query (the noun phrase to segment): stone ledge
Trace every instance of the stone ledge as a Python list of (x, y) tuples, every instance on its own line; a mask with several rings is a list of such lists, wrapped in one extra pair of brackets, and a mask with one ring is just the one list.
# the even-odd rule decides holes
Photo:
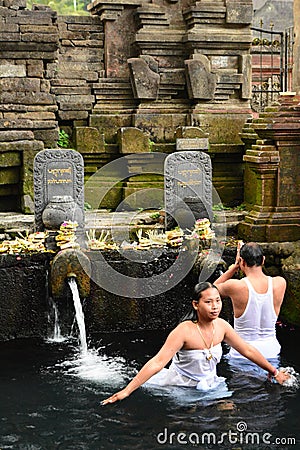
[[(111, 212), (107, 210), (94, 210), (85, 212), (85, 225), (86, 231), (93, 230), (100, 232), (102, 230), (108, 230), (112, 228), (125, 231), (137, 227), (142, 228), (146, 230), (151, 229), (163, 229), (163, 225), (151, 217), (154, 214), (159, 212), (154, 210), (145, 212), (134, 211), (120, 212)], [(24, 214), (16, 212), (0, 212), (0, 234), (0, 240), (5, 238), (5, 235), (13, 235), (20, 233), (32, 232), (34, 229), (34, 214)], [(213, 227), (217, 235), (223, 230), (224, 226), (222, 219), (225, 215), (227, 235), (237, 235), (238, 224), (244, 219), (245, 211), (226, 210), (222, 211), (214, 211), (215, 221)]]

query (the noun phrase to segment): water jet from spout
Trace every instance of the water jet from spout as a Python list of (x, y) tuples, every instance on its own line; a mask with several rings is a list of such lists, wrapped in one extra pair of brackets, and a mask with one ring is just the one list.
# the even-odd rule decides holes
[(81, 353), (84, 355), (88, 354), (87, 353), (87, 348), (86, 335), (85, 322), (84, 315), (77, 285), (76, 280), (74, 276), (70, 277), (69, 275), (68, 279), (68, 283), (70, 287), (73, 297), (74, 306), (76, 315), (76, 319), (79, 331), (80, 345)]

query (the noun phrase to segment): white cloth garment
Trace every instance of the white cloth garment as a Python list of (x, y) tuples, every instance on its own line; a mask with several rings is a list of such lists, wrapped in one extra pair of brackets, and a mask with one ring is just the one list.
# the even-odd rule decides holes
[[(169, 386), (176, 386), (193, 387), (199, 390), (207, 391), (215, 388), (225, 381), (225, 378), (217, 376), (216, 367), (222, 356), (222, 347), (220, 343), (210, 349), (211, 350), (179, 350), (173, 358), (169, 369), (165, 368), (150, 378), (144, 385)], [(212, 357), (209, 361), (207, 358), (211, 352)]]
[[(247, 285), (249, 293), (248, 296), (248, 302), (244, 312), (239, 318), (234, 318), (234, 329), (245, 341), (252, 345), (261, 352), (266, 359), (270, 359), (277, 358), (280, 352), (281, 347), (276, 337), (276, 326), (277, 316), (274, 309), (273, 298), (272, 278), (268, 276), (268, 288), (266, 293), (261, 294), (256, 292), (248, 279), (244, 278), (243, 280)], [(235, 349), (231, 348), (229, 354), (230, 358), (245, 358), (240, 354)]]

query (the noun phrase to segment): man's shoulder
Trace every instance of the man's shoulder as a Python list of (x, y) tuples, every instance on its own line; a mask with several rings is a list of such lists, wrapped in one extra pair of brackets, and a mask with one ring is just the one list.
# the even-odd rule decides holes
[(219, 285), (216, 285), (218, 289), (222, 296), (223, 295), (231, 297), (239, 292), (240, 293), (245, 287), (245, 291), (247, 287), (245, 282), (241, 279), (230, 279), (225, 281)]
[(273, 277), (272, 278), (273, 284), (273, 288), (274, 286), (281, 287), (285, 287), (286, 285), (286, 281), (284, 277), (280, 276), (275, 276)]
[(224, 282), (227, 286), (231, 286), (235, 288), (239, 288), (243, 286), (246, 286), (245, 279), (247, 277), (244, 277), (240, 279), (230, 279)]

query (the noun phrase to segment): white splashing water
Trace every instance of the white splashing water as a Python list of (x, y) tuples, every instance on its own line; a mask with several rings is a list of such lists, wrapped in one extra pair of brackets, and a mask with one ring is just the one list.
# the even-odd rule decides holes
[(59, 314), (57, 306), (53, 300), (51, 300), (51, 305), (53, 310), (54, 318), (54, 324), (53, 337), (49, 338), (48, 339), (49, 342), (62, 342), (66, 340), (66, 336), (65, 338), (61, 333), (61, 330), (59, 320)]
[(281, 367), (280, 366), (279, 371), (283, 371), (283, 372), (288, 374), (289, 376), (289, 378), (285, 381), (283, 382), (283, 386), (294, 389), (299, 389), (300, 385), (300, 377), (299, 373), (296, 372), (293, 367)]
[[(67, 280), (72, 293), (75, 312), (75, 318), (74, 322), (76, 322), (79, 330), (80, 345), (79, 352), (72, 358), (56, 364), (56, 367), (62, 367), (67, 375), (74, 376), (87, 380), (96, 382), (102, 385), (120, 386), (129, 375), (135, 376), (136, 370), (128, 370), (125, 359), (120, 357), (109, 357), (105, 355), (99, 355), (97, 349), (88, 349), (86, 339), (85, 319), (81, 303), (77, 284), (75, 278), (71, 278)], [(69, 339), (62, 336), (60, 330), (58, 309), (53, 301), (54, 319), (55, 317), (54, 334), (53, 339), (48, 339), (48, 342), (61, 342)]]
[(67, 375), (75, 376), (87, 380), (106, 385), (116, 386), (121, 385), (128, 376), (128, 370), (124, 358), (120, 357), (110, 357), (103, 355), (99, 355), (97, 349), (89, 349), (85, 355), (81, 354), (74, 359), (68, 360), (58, 365), (65, 367)]
[(85, 322), (84, 315), (81, 303), (78, 289), (76, 281), (74, 278), (69, 278), (68, 281), (70, 288), (72, 292), (76, 316), (76, 319), (79, 331), (80, 344), (81, 354), (86, 356), (87, 352), (87, 346), (86, 335)]

